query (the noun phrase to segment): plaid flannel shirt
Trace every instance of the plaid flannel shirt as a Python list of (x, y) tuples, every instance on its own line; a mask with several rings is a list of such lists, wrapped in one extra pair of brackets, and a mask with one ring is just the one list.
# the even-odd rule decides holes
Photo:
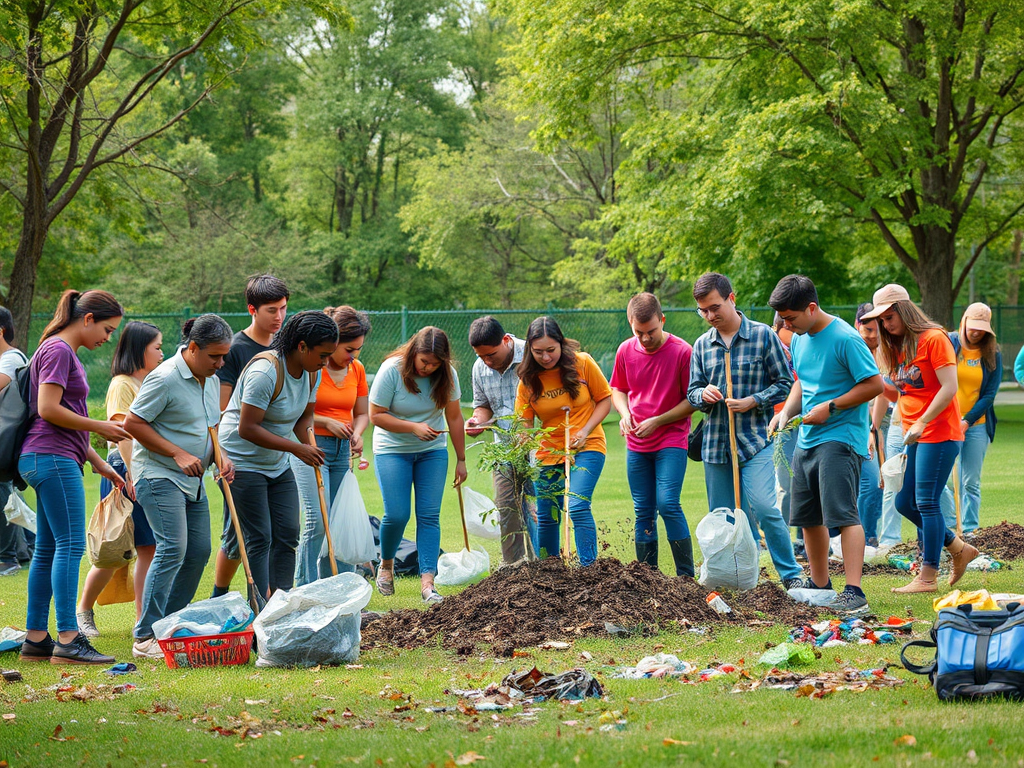
[[(730, 351), (734, 398), (738, 399), (753, 396), (759, 405), (749, 411), (735, 414), (738, 458), (740, 462), (748, 461), (767, 445), (767, 427), (773, 415), (773, 405), (786, 399), (795, 381), (782, 343), (769, 326), (749, 319), (741, 313), (741, 324), (732, 341)], [(702, 460), (711, 463), (726, 463), (730, 461), (728, 413), (724, 400), (710, 406), (703, 401), (703, 389), (712, 384), (726, 394), (725, 359), (726, 346), (717, 329), (711, 328), (695, 341), (691, 359), (690, 380), (687, 397), (692, 405), (707, 414), (703, 435)]]
[[(490, 368), (480, 359), (476, 360), (472, 369), (473, 407), (488, 407), (492, 412), (498, 425), (504, 429), (508, 429), (515, 412), (516, 395), (519, 383), (517, 368), (525, 353), (525, 342), (513, 336), (513, 357), (507, 369), (500, 373)], [(511, 439), (504, 435), (494, 433), (495, 441)]]

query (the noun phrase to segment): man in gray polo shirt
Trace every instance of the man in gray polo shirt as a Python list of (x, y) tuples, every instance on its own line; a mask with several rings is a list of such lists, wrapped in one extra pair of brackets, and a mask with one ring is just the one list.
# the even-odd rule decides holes
[[(515, 402), (519, 379), (516, 369), (524, 356), (525, 342), (505, 332), (499, 321), (490, 315), (474, 320), (469, 329), (469, 342), (478, 356), (472, 371), (474, 414), (466, 421), (466, 433), (471, 436), (481, 435), (484, 426), (493, 422), (507, 430), (515, 413)], [(502, 559), (505, 564), (515, 563), (529, 556), (532, 560), (538, 548), (537, 537), (536, 511), (533, 503), (534, 491), (532, 482), (509, 467), (494, 470), (495, 503), (499, 513), (502, 547)], [(495, 440), (508, 440), (508, 436), (496, 432)], [(533, 547), (527, 548), (527, 534)]]

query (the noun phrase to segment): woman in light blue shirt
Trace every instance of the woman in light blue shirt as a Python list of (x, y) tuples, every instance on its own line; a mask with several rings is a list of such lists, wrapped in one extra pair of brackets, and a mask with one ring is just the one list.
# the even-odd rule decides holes
[[(163, 658), (152, 629), (153, 622), (185, 607), (194, 596), (211, 551), (209, 506), (201, 478), (212, 459), (209, 430), (219, 422), (219, 384), (215, 376), (230, 348), (232, 330), (219, 316), (208, 314), (187, 322), (183, 329), (184, 345), (174, 356), (160, 364), (145, 378), (125, 420), (125, 428), (134, 440), (131, 459), (137, 502), (141, 504), (156, 539), (156, 553), (145, 578), (140, 617), (134, 629), (133, 656), (140, 658)], [(225, 461), (225, 480), (232, 481), (233, 467)]]
[(405, 344), (390, 354), (378, 371), (370, 390), (370, 420), (374, 424), (373, 443), (375, 470), (382, 493), (385, 511), (380, 530), (382, 560), (376, 582), (381, 595), (394, 595), (394, 558), (411, 515), (411, 492), (415, 488), (416, 510), (416, 535), (421, 581), (421, 595), (427, 604), (440, 603), (442, 599), (433, 586), (440, 546), (439, 516), (448, 464), (445, 424), (450, 433), (457, 460), (454, 483), (459, 486), (466, 478), (464, 421), (460, 406), (461, 391), (457, 374), (452, 366), (449, 340), (442, 330), (429, 326), (422, 329)]
[(319, 311), (303, 311), (292, 316), (274, 338), (270, 352), (257, 354), (240, 374), (218, 433), (225, 453), (235, 463), (236, 475), (232, 488), (253, 579), (259, 592), (268, 597), (279, 589), (290, 590), (294, 582), (296, 552), (300, 531), (299, 497), (295, 476), (289, 464), (289, 453), (308, 466), (321, 466), (325, 459), (324, 451), (308, 442), (308, 428), (313, 427), (315, 392), (319, 379), (319, 372), (338, 345), (338, 327), (330, 317)]

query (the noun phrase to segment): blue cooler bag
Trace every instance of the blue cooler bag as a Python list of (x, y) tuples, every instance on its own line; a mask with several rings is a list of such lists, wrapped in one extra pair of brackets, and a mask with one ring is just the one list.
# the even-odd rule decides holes
[[(917, 640), (906, 643), (901, 652), (901, 661), (907, 670), (930, 678), (940, 700), (966, 700), (995, 697), (1024, 699), (1024, 606), (1011, 602), (1005, 610), (987, 611), (973, 610), (971, 605), (963, 605), (953, 609), (941, 609), (931, 633), (931, 640)], [(935, 660), (925, 665), (913, 664), (906, 659), (906, 651), (914, 647), (935, 648)]]

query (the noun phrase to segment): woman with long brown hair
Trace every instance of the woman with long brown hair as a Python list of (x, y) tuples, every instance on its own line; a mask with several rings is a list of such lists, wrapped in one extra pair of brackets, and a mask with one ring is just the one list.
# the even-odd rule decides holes
[[(561, 499), (566, 481), (564, 466), (566, 451), (571, 455), (569, 514), (574, 526), (577, 551), (582, 565), (592, 564), (597, 558), (597, 534), (591, 506), (593, 492), (605, 463), (606, 441), (601, 423), (611, 410), (611, 388), (593, 358), (580, 350), (578, 342), (565, 337), (557, 322), (552, 317), (539, 317), (530, 324), (526, 338), (527, 353), (519, 367), (520, 382), (517, 394), (516, 411), (530, 428), (538, 417), (543, 427), (553, 429), (542, 439), (536, 458), (542, 466), (537, 482), (537, 497), (539, 540), (542, 556), (557, 556), (560, 552)], [(569, 439), (566, 445), (565, 408), (568, 408)]]
[(382, 493), (385, 511), (380, 530), (381, 563), (376, 582), (381, 595), (394, 595), (394, 558), (411, 515), (410, 493), (415, 488), (416, 533), (422, 598), (429, 605), (443, 600), (434, 587), (440, 544), (439, 516), (448, 464), (445, 425), (450, 433), (457, 461), (454, 480), (456, 486), (467, 480), (464, 423), (460, 405), (461, 391), (447, 335), (441, 329), (429, 326), (420, 330), (406, 343), (391, 353), (378, 370), (370, 390), (370, 420), (374, 425), (373, 444), (375, 471)]
[(960, 466), (959, 480), (962, 503), (962, 528), (967, 533), (975, 531), (979, 525), (981, 471), (989, 443), (994, 439), (996, 420), (994, 402), (1002, 377), (1003, 366), (1001, 354), (991, 322), (992, 310), (981, 302), (970, 305), (964, 312), (958, 332), (950, 333), (950, 339), (956, 354), (958, 382), (957, 400), (961, 411), (964, 437), (959, 456)]
[(963, 441), (963, 429), (957, 400), (957, 365), (953, 346), (942, 327), (933, 322), (910, 300), (909, 294), (902, 286), (891, 284), (876, 291), (873, 298), (874, 309), (862, 316), (862, 320), (879, 319), (879, 365), (900, 392), (899, 405), (907, 457), (903, 486), (896, 498), (896, 510), (923, 531), (923, 561), (920, 573), (909, 584), (892, 590), (899, 593), (934, 592), (942, 546), (946, 547), (952, 558), (951, 586), (959, 580), (979, 550), (967, 544), (946, 527), (940, 508), (940, 498)]

